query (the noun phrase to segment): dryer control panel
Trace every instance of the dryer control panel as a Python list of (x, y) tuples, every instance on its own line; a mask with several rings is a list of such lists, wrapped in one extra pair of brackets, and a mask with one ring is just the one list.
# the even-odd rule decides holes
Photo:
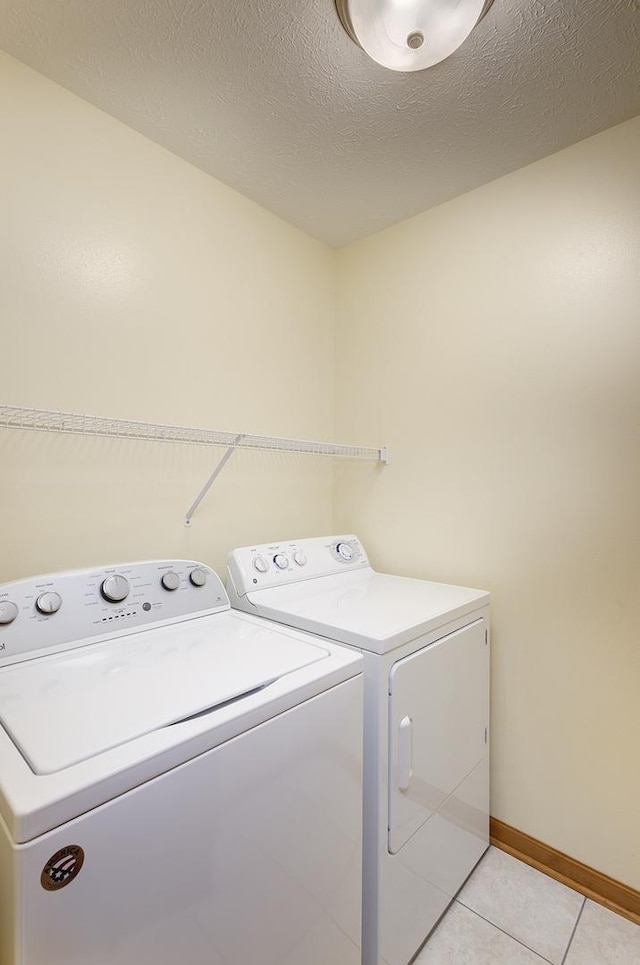
[(55, 573), (0, 585), (0, 666), (102, 640), (108, 635), (117, 636), (149, 627), (189, 619), (229, 608), (229, 600), (219, 577), (208, 565), (194, 561), (162, 560), (119, 564), (113, 566)]
[(356, 535), (343, 535), (287, 541), (235, 549), (228, 555), (228, 575), (236, 594), (242, 596), (251, 591), (344, 572), (348, 570), (369, 566), (366, 552)]

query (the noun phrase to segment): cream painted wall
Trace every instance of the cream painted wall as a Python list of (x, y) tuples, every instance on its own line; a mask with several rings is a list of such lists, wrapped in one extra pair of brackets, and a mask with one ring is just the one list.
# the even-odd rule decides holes
[(336, 508), (338, 529), (359, 532), (379, 570), (490, 588), (494, 602), (492, 731), (494, 815), (633, 887), (640, 888), (640, 766), (640, 264), (640, 117), (339, 252), (337, 368), (338, 430), (342, 437), (383, 441), (391, 447), (391, 465), (381, 473), (339, 470)]
[[(0, 402), (178, 424), (331, 440), (333, 431), (334, 306), (334, 255), (329, 249), (11, 58), (0, 54), (0, 311), (2, 372)], [(0, 581), (61, 568), (159, 556), (194, 557), (222, 568), (229, 547), (251, 541), (328, 531), (332, 526), (332, 465), (320, 458), (237, 452), (194, 517), (192, 529), (184, 529), (182, 517), (224, 450), (0, 430)]]

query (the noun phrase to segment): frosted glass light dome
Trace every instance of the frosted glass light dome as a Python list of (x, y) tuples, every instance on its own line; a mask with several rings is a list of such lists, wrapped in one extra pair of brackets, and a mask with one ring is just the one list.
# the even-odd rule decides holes
[(396, 71), (413, 71), (428, 68), (449, 57), (466, 39), (494, 0), (335, 0), (339, 16), (345, 28), (354, 41), (360, 45), (371, 58), (383, 66)]

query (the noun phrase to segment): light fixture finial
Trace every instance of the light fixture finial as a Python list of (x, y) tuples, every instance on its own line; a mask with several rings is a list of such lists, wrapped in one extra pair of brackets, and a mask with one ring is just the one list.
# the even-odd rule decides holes
[(335, 0), (338, 15), (347, 33), (376, 62), (392, 70), (407, 72), (425, 69), (438, 63), (450, 56), (465, 40), (492, 4), (494, 0)]

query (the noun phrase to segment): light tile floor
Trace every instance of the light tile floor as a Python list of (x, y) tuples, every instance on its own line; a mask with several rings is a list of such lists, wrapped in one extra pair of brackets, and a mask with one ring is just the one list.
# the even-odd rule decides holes
[(640, 965), (640, 926), (617, 915), (497, 849), (490, 848), (415, 960), (413, 965)]

